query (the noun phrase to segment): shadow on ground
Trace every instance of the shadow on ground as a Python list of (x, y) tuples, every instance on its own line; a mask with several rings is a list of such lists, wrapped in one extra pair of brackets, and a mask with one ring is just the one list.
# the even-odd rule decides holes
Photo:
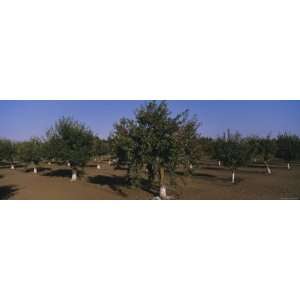
[[(112, 176), (98, 175), (96, 176), (92, 176), (88, 177), (88, 182), (94, 184), (102, 185), (106, 185), (110, 187), (112, 190), (117, 192), (121, 195), (125, 197), (128, 196), (122, 189), (123, 188), (131, 188), (132, 186), (128, 184), (128, 179), (124, 176), (120, 176), (114, 175)], [(153, 195), (156, 195), (157, 193), (156, 189), (148, 184), (147, 180), (141, 179), (138, 186), (141, 189)]]
[[(228, 185), (232, 185), (231, 178), (231, 173), (229, 170), (228, 175), (229, 176), (218, 176), (210, 174), (199, 172), (194, 172), (191, 176), (190, 174), (191, 179), (192, 177), (196, 178), (200, 178), (207, 181), (216, 183), (227, 186)], [(241, 178), (237, 173), (236, 177), (235, 182), (236, 180), (236, 184), (241, 182), (245, 179)], [(184, 180), (184, 172), (179, 172), (176, 172), (176, 174), (182, 176), (181, 178), (183, 179), (184, 184), (186, 184), (186, 180)]]
[[(59, 169), (55, 170), (52, 170), (43, 174), (43, 176), (58, 177), (64, 177), (71, 178), (72, 174), (72, 170), (70, 169)], [(77, 171), (78, 178), (79, 177), (81, 177), (84, 173), (81, 171)]]
[(98, 176), (92, 176), (88, 177), (88, 182), (95, 184), (101, 185), (105, 185), (109, 186), (112, 190), (117, 192), (121, 195), (125, 197), (128, 195), (124, 192), (122, 190), (120, 187), (128, 187), (128, 183), (126, 178), (124, 177), (113, 175), (115, 176), (96, 175)]
[(15, 185), (6, 185), (4, 186), (0, 186), (0, 200), (6, 200), (11, 198), (18, 190)]
[[(51, 170), (51, 168), (39, 167), (37, 169), (38, 173), (47, 171)], [(33, 168), (25, 168), (24, 171), (26, 173), (33, 173)]]

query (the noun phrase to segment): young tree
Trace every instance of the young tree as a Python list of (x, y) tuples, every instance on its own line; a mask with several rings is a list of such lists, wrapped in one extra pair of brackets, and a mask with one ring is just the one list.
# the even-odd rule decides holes
[(53, 149), (55, 156), (63, 161), (68, 161), (72, 169), (72, 174), (71, 181), (76, 181), (79, 167), (83, 168), (92, 156), (93, 152), (93, 148), (94, 136), (91, 130), (83, 124), (76, 121), (71, 118), (67, 118), (63, 117), (56, 122), (54, 126), (47, 131), (47, 140), (50, 144)]
[(215, 145), (218, 155), (219, 153), (219, 158), (225, 166), (230, 168), (232, 172), (232, 183), (235, 183), (235, 174), (238, 168), (246, 164), (248, 159), (248, 148), (246, 142), (242, 139), (241, 135), (237, 132), (235, 134), (231, 134), (229, 130), (228, 130), (227, 134), (228, 135), (224, 134), (223, 138), (217, 138)]
[(119, 122), (114, 124), (114, 130), (109, 139), (112, 149), (113, 154), (117, 157), (118, 166), (125, 165), (129, 166), (130, 162), (132, 162), (132, 155), (134, 146), (133, 131), (136, 125), (135, 125), (134, 121), (126, 118), (122, 118)]
[(218, 162), (219, 169), (221, 167), (222, 157), (223, 159), (222, 144), (222, 140), (223, 139), (219, 138), (215, 140), (213, 140), (212, 145), (212, 150), (211, 155), (212, 159), (216, 159)]
[[(193, 170), (194, 166), (198, 166), (200, 162), (202, 151), (202, 146), (200, 140), (200, 136), (198, 130), (201, 124), (200, 124), (195, 116), (191, 119), (186, 119), (182, 125), (179, 128), (178, 137), (177, 135), (178, 140), (178, 144), (180, 149), (180, 162), (184, 167), (186, 174), (191, 174)], [(187, 112), (186, 113), (186, 118), (188, 117)]]
[(17, 143), (12, 141), (8, 139), (4, 139), (0, 140), (0, 155), (1, 159), (5, 159), (5, 160), (9, 161), (10, 165), (11, 165), (11, 169), (15, 169), (15, 162), (17, 155)]
[(97, 160), (97, 169), (101, 169), (101, 164), (102, 156), (109, 154), (110, 150), (108, 141), (104, 140), (101, 140), (99, 137), (95, 136), (93, 144), (93, 154), (95, 157), (96, 162)]
[(245, 141), (247, 143), (248, 149), (248, 155), (249, 161), (257, 162), (257, 156), (259, 155), (260, 151), (260, 138), (257, 136), (253, 135), (246, 138)]
[(277, 139), (277, 157), (278, 157), (282, 159), (287, 163), (287, 167), (289, 171), (290, 170), (292, 161), (296, 160), (298, 151), (299, 151), (298, 147), (299, 143), (299, 137), (295, 135), (290, 135), (286, 133), (279, 135)]
[(53, 147), (53, 146), (49, 140), (45, 140), (43, 143), (43, 148), (42, 146), (43, 154), (43, 158), (48, 161), (48, 165), (51, 165), (52, 161), (54, 161), (56, 158), (55, 147)]
[(20, 153), (20, 157), (22, 160), (28, 164), (33, 164), (33, 171), (36, 175), (38, 172), (38, 168), (39, 164), (42, 159), (43, 155), (43, 151), (42, 147), (43, 147), (41, 139), (37, 138), (32, 138), (28, 141), (27, 141), (20, 143), (20, 147), (19, 149)]
[(266, 138), (262, 138), (260, 139), (259, 152), (262, 155), (267, 172), (270, 176), (272, 173), (272, 172), (269, 165), (270, 160), (273, 158), (276, 152), (276, 142), (273, 138), (272, 140), (269, 134)]

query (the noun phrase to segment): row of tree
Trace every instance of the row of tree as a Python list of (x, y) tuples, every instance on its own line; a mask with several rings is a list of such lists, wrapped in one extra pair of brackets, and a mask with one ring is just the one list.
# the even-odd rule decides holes
[(178, 168), (182, 168), (186, 175), (192, 174), (194, 169), (199, 166), (204, 156), (212, 158), (232, 170), (232, 182), (235, 183), (235, 174), (237, 169), (259, 159), (265, 164), (267, 173), (271, 175), (270, 161), (275, 157), (285, 160), (289, 170), (291, 166), (291, 162), (300, 158), (300, 139), (297, 135), (281, 134), (276, 139), (269, 136), (262, 138), (255, 136), (243, 137), (238, 133), (225, 132), (223, 136), (216, 139), (200, 137), (199, 132), (200, 123), (195, 116), (190, 117), (189, 112), (185, 111), (173, 116), (166, 102), (158, 102), (152, 101), (142, 106), (136, 111), (133, 119), (123, 118), (114, 125), (113, 131), (108, 140), (100, 139), (85, 125), (70, 118), (63, 118), (57, 121), (53, 127), (48, 130), (44, 138), (33, 138), (28, 141), (16, 143), (8, 140), (0, 140), (0, 159), (9, 161), (13, 170), (16, 159), (33, 165), (33, 170), (37, 174), (37, 168), (42, 159), (49, 162), (56, 161), (67, 163), (72, 167), (72, 181), (76, 181), (78, 168), (83, 168), (90, 159), (94, 158), (97, 162), (97, 167), (100, 168), (101, 156), (109, 154), (116, 162), (117, 167), (123, 167), (127, 169), (128, 184), (139, 185), (146, 178), (147, 183), (152, 187), (158, 185), (160, 198), (167, 198), (166, 185), (166, 173), (171, 180), (175, 177)]
[(62, 118), (56, 122), (56, 124), (48, 130), (45, 138), (31, 138), (30, 140), (22, 142), (16, 142), (6, 139), (0, 139), (0, 160), (4, 160), (10, 163), (12, 169), (14, 169), (17, 161), (23, 162), (33, 167), (33, 172), (37, 173), (40, 162), (46, 161), (50, 164), (55, 161), (65, 163), (72, 168), (72, 181), (77, 181), (77, 176), (78, 168), (83, 168), (92, 157), (97, 161), (97, 168), (100, 168), (100, 165), (102, 157), (110, 153), (108, 141), (101, 139), (97, 136), (86, 126), (70, 118)]

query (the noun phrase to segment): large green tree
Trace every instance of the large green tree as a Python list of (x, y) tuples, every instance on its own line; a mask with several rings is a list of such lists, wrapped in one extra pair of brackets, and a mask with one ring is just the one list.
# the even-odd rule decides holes
[(291, 162), (295, 160), (296, 160), (298, 154), (299, 148), (299, 137), (295, 135), (292, 135), (285, 133), (284, 134), (280, 134), (277, 139), (277, 157), (278, 157), (286, 161), (287, 165), (287, 168), (290, 169), (291, 167)]
[(94, 136), (92, 131), (85, 125), (81, 123), (70, 118), (63, 117), (56, 122), (55, 125), (48, 130), (46, 135), (47, 137), (47, 141), (51, 146), (53, 150), (54, 155), (59, 159), (65, 162), (69, 162), (72, 169), (72, 176), (71, 181), (77, 181), (78, 168), (83, 168), (93, 155), (93, 148)]
[(177, 166), (184, 161), (184, 165), (189, 167), (196, 159), (195, 150), (195, 141), (198, 137), (196, 132), (199, 126), (196, 118), (189, 120), (187, 111), (173, 116), (165, 101), (160, 102), (150, 101), (136, 110), (134, 120), (122, 119), (115, 125), (112, 137), (114, 151), (120, 163), (126, 163), (128, 167), (128, 174), (130, 179), (134, 181), (141, 177), (142, 171), (146, 168), (149, 183), (153, 184), (157, 179), (160, 191), (160, 197), (164, 199), (167, 198), (166, 185), (166, 172), (171, 179), (176, 173)]

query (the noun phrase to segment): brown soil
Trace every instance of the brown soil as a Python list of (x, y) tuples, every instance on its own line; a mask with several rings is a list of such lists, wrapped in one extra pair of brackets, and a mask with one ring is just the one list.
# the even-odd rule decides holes
[[(10, 170), (8, 166), (0, 166), (0, 199), (152, 199), (158, 192), (145, 187), (141, 188), (129, 188), (126, 183), (126, 170), (117, 170), (105, 163), (101, 170), (97, 170), (95, 165), (90, 165), (85, 168), (85, 172), (77, 182), (70, 182), (71, 172), (70, 168), (56, 165), (44, 165), (39, 171), (38, 175), (34, 174), (32, 169), (27, 170), (23, 167), (18, 167), (14, 170)], [(285, 165), (281, 164), (271, 165), (273, 175), (267, 175), (264, 166), (257, 164), (247, 168), (242, 168), (236, 172), (237, 184), (231, 184), (231, 171), (223, 167), (219, 168), (215, 162), (206, 161), (195, 171), (193, 176), (184, 176), (179, 170), (176, 180), (176, 185), (168, 186), (168, 191), (172, 199), (291, 199), (300, 199), (300, 165), (294, 165), (292, 169), (288, 171)]]

